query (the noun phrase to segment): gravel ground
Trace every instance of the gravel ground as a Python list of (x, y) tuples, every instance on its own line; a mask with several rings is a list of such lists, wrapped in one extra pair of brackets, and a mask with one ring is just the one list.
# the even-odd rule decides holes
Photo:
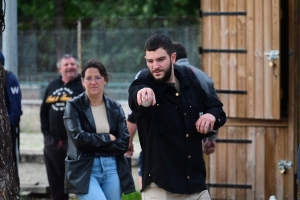
[(43, 137), (42, 133), (20, 133), (20, 152), (22, 153), (23, 150), (39, 151), (42, 152), (43, 150), (43, 145), (44, 145), (43, 141)]

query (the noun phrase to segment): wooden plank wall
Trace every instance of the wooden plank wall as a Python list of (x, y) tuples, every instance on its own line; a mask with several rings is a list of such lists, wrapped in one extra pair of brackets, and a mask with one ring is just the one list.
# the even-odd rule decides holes
[[(235, 65), (238, 65), (236, 73), (237, 73), (237, 90), (245, 90), (246, 86), (246, 79), (247, 75), (246, 70), (246, 54), (237, 54), (237, 64)], [(246, 17), (244, 16), (237, 16), (237, 39), (237, 48), (240, 49), (247, 49), (246, 42)], [(237, 113), (237, 117), (242, 117), (246, 116), (246, 96), (244, 95), (237, 95), (237, 105), (239, 108)], [(246, 10), (246, 0), (238, 0), (236, 10), (238, 11), (242, 11)]]
[(271, 50), (280, 50), (280, 41), (279, 0), (255, 0), (251, 1), (241, 0), (201, 0), (201, 8), (203, 12), (246, 12), (246, 15), (217, 15), (203, 16), (202, 39), (202, 45), (203, 49), (221, 49), (246, 50), (248, 53), (202, 53), (203, 70), (213, 79), (216, 89), (222, 90), (239, 91), (246, 91), (248, 94), (230, 94), (220, 93), (219, 96), (224, 105), (224, 109), (229, 117), (264, 119), (280, 119), (280, 63), (278, 59), (276, 62), (276, 67), (271, 68), (268, 66), (269, 60), (265, 54)]
[[(277, 199), (284, 199), (284, 194), (286, 194), (288, 189), (283, 186), (286, 184), (285, 174), (280, 174), (277, 161), (285, 159), (285, 152), (281, 150), (287, 148), (288, 144), (287, 129), (287, 121), (273, 121), (268, 120), (264, 121), (246, 120), (229, 120), (225, 126), (219, 130), (217, 148), (215, 153), (205, 157), (208, 167), (208, 173), (207, 182), (208, 186), (213, 185), (209, 189), (212, 199), (237, 199), (262, 200), (269, 199), (270, 195), (275, 195)], [(217, 187), (213, 184), (224, 184)], [(240, 186), (235, 189), (234, 186)], [(241, 188), (243, 187), (252, 187), (250, 188)], [(232, 187), (225, 187), (229, 185)]]
[[(264, 83), (263, 76), (264, 68), (267, 68), (267, 66), (264, 66), (263, 59), (264, 55), (263, 48), (263, 16), (263, 1), (259, 0), (255, 0), (252, 5), (254, 8), (254, 49), (248, 49), (248, 51), (251, 51), (255, 52), (254, 57), (254, 66), (247, 66), (250, 67), (254, 67), (254, 91), (248, 91), (254, 93), (254, 108), (255, 114), (253, 117), (263, 118), (264, 102)], [(260, 102), (260, 104), (259, 105), (256, 103)]]
[(255, 95), (254, 90), (255, 92), (254, 67), (254, 60), (255, 52), (253, 51), (254, 47), (255, 35), (254, 29), (255, 31), (254, 22), (254, 10), (253, 1), (247, 1), (246, 10), (247, 10), (246, 21), (246, 42), (247, 50), (246, 61), (247, 65), (246, 66), (246, 71), (247, 75), (246, 77), (247, 89), (246, 108), (247, 106), (246, 112), (246, 116), (250, 118), (254, 118), (255, 114)]
[[(299, 61), (299, 38), (300, 27), (298, 22), (300, 5), (297, 0), (289, 0), (289, 49), (294, 52), (289, 61), (289, 117), (288, 122), (280, 120), (263, 120), (267, 119), (280, 119), (280, 60), (276, 62), (277, 66), (273, 69), (268, 66), (268, 57), (263, 55), (270, 50), (280, 50), (280, 23), (279, 0), (255, 0), (251, 1), (241, 0), (201, 0), (201, 8), (202, 12), (212, 12), (245, 11), (247, 15), (229, 16), (207, 16), (203, 17), (202, 45), (203, 49), (227, 49), (234, 48), (247, 50), (247, 54), (219, 53), (203, 53), (202, 58), (203, 68), (214, 80), (216, 88), (222, 90), (247, 90), (247, 95), (219, 94), (220, 99), (224, 105), (224, 109), (230, 119), (224, 127), (220, 129), (218, 140), (250, 140), (252, 144), (217, 142), (217, 151), (209, 156), (205, 156), (207, 173), (207, 184), (213, 184), (252, 185), (251, 189), (221, 187), (208, 187), (213, 199), (266, 199), (275, 194), (277, 199), (294, 199), (295, 175), (297, 168), (297, 151), (300, 139), (299, 133), (300, 99), (299, 90), (300, 86), (299, 81), (300, 68)], [(295, 165), (283, 175), (279, 173), (278, 161), (283, 159), (292, 161)]]

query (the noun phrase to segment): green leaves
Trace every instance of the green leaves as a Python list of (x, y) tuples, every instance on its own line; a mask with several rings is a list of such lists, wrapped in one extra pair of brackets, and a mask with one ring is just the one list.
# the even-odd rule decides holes
[(71, 0), (73, 1), (68, 0), (18, 0), (18, 18), (30, 17), (42, 19), (52, 19), (56, 16), (56, 12), (60, 9), (56, 5), (61, 5), (64, 12), (64, 18), (105, 17), (128, 16), (145, 16), (149, 17), (162, 16), (194, 16), (200, 8), (200, 1), (180, 0), (147, 0), (145, 1), (135, 0)]

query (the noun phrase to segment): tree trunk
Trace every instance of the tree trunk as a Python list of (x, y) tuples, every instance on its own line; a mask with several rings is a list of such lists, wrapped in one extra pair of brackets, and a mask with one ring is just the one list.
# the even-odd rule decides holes
[(5, 72), (4, 67), (0, 65), (0, 200), (13, 200), (20, 199), (19, 195), (18, 176), (13, 159), (12, 152), (12, 146), (10, 130), (8, 114), (6, 108), (4, 94), (4, 88)]

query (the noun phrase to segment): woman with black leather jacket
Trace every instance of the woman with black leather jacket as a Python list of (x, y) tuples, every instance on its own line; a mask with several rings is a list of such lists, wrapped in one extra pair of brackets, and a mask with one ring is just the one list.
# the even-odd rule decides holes
[(67, 156), (65, 160), (66, 173), (65, 178), (65, 188), (70, 193), (76, 193), (78, 200), (86, 199), (121, 200), (122, 193), (128, 194), (135, 191), (134, 182), (130, 171), (130, 167), (124, 157), (124, 153), (128, 150), (129, 134), (127, 129), (125, 116), (123, 111), (121, 105), (104, 94), (104, 86), (108, 83), (109, 77), (105, 68), (98, 60), (93, 59), (86, 62), (83, 67), (81, 75), (82, 79), (82, 83), (85, 88), (85, 92), (67, 102), (64, 115), (64, 122), (68, 136), (68, 149)]

